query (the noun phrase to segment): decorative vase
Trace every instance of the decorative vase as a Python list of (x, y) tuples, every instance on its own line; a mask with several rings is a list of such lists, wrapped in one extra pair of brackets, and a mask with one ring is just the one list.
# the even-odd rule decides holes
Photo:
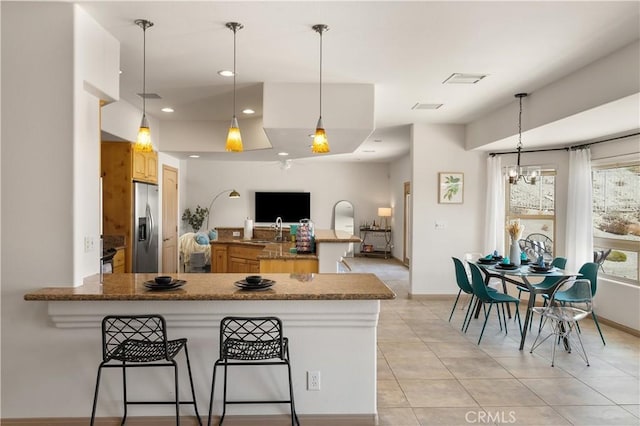
[(513, 240), (512, 240), (510, 248), (509, 257), (511, 262), (515, 265), (520, 266), (521, 264), (521, 251), (520, 246), (517, 239)]

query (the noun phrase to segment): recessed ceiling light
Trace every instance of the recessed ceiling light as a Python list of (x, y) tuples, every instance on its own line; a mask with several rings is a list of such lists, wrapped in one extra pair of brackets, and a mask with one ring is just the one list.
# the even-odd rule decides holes
[(227, 70), (221, 70), (217, 72), (220, 76), (227, 77), (231, 77), (234, 75), (233, 71)]
[(488, 75), (481, 74), (457, 73), (454, 73), (446, 79), (442, 84), (473, 84), (477, 83)]
[(166, 112), (169, 113), (174, 112), (174, 109), (169, 107), (165, 107), (161, 109), (162, 112)]
[(200, 155), (192, 154), (194, 155), (189, 155), (190, 158), (200, 158)]
[(287, 156), (290, 154), (286, 152), (280, 152), (276, 155), (281, 156)]
[(119, 74), (122, 74), (124, 72), (121, 70), (119, 70)]
[(252, 109), (248, 108), (241, 111), (245, 114), (253, 114), (256, 112)]
[(425, 103), (417, 102), (417, 103), (413, 105), (411, 109), (414, 110), (433, 110), (438, 109), (444, 105), (440, 103)]

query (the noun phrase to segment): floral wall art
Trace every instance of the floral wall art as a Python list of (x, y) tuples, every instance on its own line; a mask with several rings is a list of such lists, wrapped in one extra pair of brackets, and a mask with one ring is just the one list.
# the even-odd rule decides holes
[(438, 202), (442, 204), (459, 204), (463, 203), (464, 183), (464, 174), (459, 172), (438, 172), (439, 181)]

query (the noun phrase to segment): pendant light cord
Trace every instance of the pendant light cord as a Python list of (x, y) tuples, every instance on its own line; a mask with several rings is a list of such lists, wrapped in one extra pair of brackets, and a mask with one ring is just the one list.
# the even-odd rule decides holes
[(233, 28), (234, 38), (234, 42), (233, 63), (233, 115), (235, 118), (236, 114), (236, 60), (236, 36), (237, 28), (235, 25)]
[(142, 26), (143, 30), (143, 91), (142, 95), (143, 101), (143, 117), (146, 117), (146, 35), (147, 23), (143, 22)]
[(321, 119), (322, 115), (322, 73), (323, 51), (323, 31), (322, 29), (319, 31), (320, 35), (320, 69), (319, 76), (320, 74), (319, 96), (319, 116)]

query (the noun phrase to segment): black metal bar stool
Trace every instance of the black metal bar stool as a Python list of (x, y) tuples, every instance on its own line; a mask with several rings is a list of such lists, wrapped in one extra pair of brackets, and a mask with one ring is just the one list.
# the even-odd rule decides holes
[[(136, 316), (106, 316), (102, 322), (102, 339), (103, 359), (98, 368), (91, 420), (90, 424), (94, 425), (95, 416), (102, 368), (122, 368), (123, 384), (124, 414), (120, 425), (125, 425), (127, 415), (127, 406), (133, 404), (175, 404), (176, 412), (176, 425), (180, 425), (179, 404), (193, 404), (198, 423), (202, 425), (201, 419), (197, 407), (191, 370), (187, 347), (187, 338), (182, 338), (168, 341), (165, 320), (161, 315), (140, 315)], [(175, 401), (127, 401), (126, 369), (134, 367), (173, 367), (174, 371)], [(178, 374), (178, 367), (174, 358), (184, 348), (192, 396), (192, 401), (180, 401), (179, 397)]]
[[(221, 320), (220, 331), (220, 350), (219, 359), (214, 363), (208, 421), (207, 425), (211, 425), (214, 394), (217, 366), (224, 365), (223, 410), (219, 425), (223, 424), (227, 404), (262, 404), (267, 403), (290, 404), (292, 426), (300, 424), (295, 409), (288, 345), (288, 339), (283, 337), (281, 320), (276, 317), (226, 317)], [(288, 372), (289, 400), (227, 400), (227, 379), (229, 366), (263, 366), (266, 365), (286, 365)]]

